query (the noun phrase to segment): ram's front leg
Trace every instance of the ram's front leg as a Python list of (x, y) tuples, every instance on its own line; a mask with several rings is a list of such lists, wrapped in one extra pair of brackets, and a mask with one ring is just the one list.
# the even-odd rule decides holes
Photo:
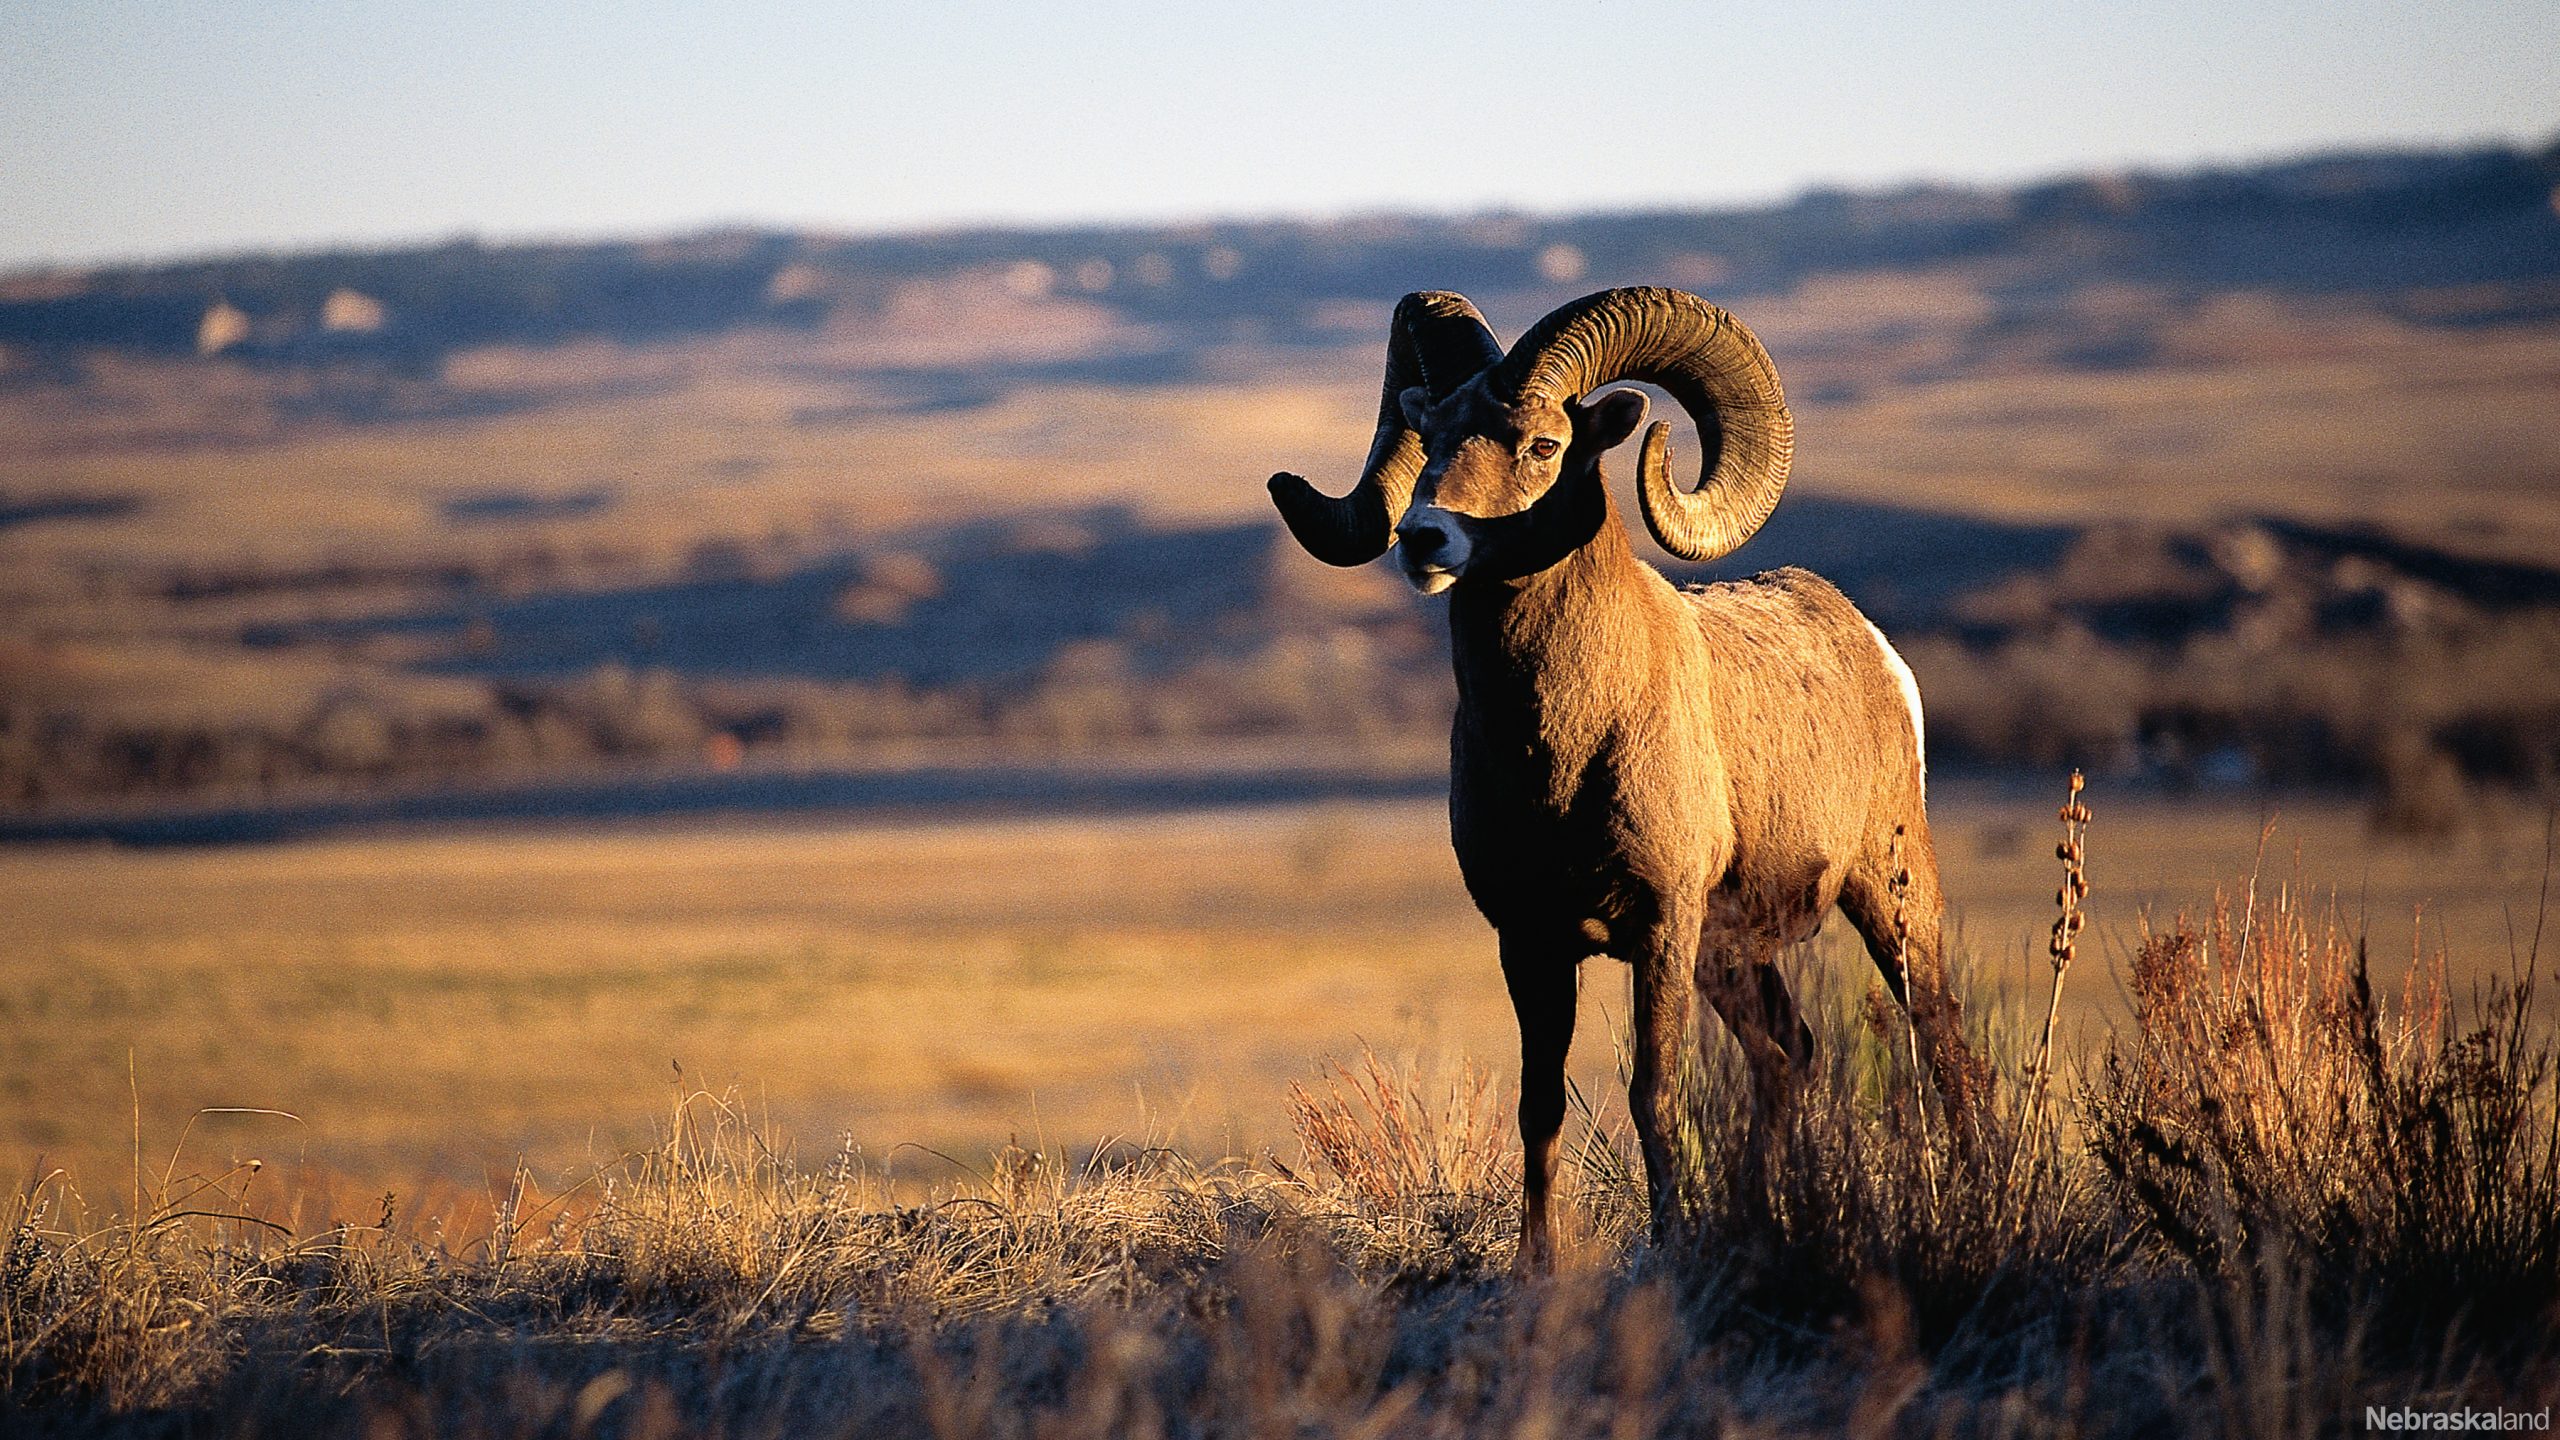
[(1515, 1265), (1524, 1272), (1544, 1269), (1552, 1256), (1551, 1197), (1566, 1106), (1566, 1063), (1576, 1020), (1578, 955), (1573, 949), (1508, 931), (1501, 935), (1501, 962), (1519, 1026), (1521, 1051), (1519, 1127), (1523, 1148), (1523, 1201), (1521, 1235)]
[(1644, 947), (1632, 955), (1634, 1044), (1628, 1101), (1646, 1165), (1652, 1236), (1658, 1242), (1670, 1239), (1682, 1222), (1684, 1197), (1694, 1181), (1679, 1143), (1683, 1122), (1682, 1063), (1694, 1041), (1694, 959), (1699, 927), (1695, 917), (1681, 914), (1666, 917), (1648, 933)]

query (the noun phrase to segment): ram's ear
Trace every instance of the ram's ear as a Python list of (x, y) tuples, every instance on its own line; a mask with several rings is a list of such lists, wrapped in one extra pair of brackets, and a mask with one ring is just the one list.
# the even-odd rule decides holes
[(1400, 393), (1399, 403), (1406, 425), (1417, 433), (1423, 432), (1431, 404), (1430, 396), (1426, 387), (1418, 385), (1407, 388)]
[(1573, 417), (1579, 443), (1594, 450), (1607, 450), (1625, 441), (1642, 425), (1649, 411), (1650, 399), (1642, 392), (1631, 388), (1608, 391), (1591, 402), (1573, 407)]

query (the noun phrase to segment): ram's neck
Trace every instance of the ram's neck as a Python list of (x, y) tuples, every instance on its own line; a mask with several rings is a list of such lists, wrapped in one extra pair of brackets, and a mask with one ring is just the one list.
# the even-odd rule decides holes
[(1557, 750), (1576, 748), (1572, 735), (1548, 732), (1605, 730), (1618, 710), (1645, 703), (1649, 650), (1646, 619), (1663, 580), (1639, 559), (1612, 505), (1592, 538), (1556, 564), (1521, 579), (1459, 585), (1452, 595), (1450, 617), (1461, 710), (1498, 729), (1527, 725)]

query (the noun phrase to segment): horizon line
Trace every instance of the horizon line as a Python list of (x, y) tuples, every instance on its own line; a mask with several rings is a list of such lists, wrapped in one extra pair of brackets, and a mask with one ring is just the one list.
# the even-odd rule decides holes
[(1662, 200), (1552, 208), (1503, 200), (1475, 206), (1386, 205), (1149, 217), (1137, 214), (1056, 219), (980, 217), (891, 222), (873, 228), (821, 220), (711, 218), (656, 227), (499, 231), (464, 228), (432, 234), (294, 239), (219, 248), (0, 261), (0, 282), (225, 264), (256, 260), (293, 261), (348, 254), (393, 255), (462, 246), (496, 249), (572, 248), (616, 244), (666, 244), (734, 234), (827, 238), (853, 242), (945, 236), (1034, 235), (1230, 227), (1330, 227), (1367, 221), (1572, 220), (1675, 214), (1744, 214), (1788, 209), (1821, 196), (1882, 197), (1935, 193), (1988, 194), (2014, 193), (2083, 179), (2192, 178), (2331, 161), (2504, 152), (2527, 155), (2560, 151), (2560, 126), (2539, 135), (2484, 135), (2470, 138), (2331, 142), (2236, 157), (2200, 157), (2174, 162), (2091, 163), (2067, 169), (2042, 169), (2004, 178), (1911, 177), (1859, 182), (1808, 180), (1777, 192), (1715, 200)]

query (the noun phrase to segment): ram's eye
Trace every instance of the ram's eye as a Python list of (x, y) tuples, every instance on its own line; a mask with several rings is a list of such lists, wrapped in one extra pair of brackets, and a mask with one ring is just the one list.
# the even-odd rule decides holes
[(1527, 451), (1534, 459), (1545, 460), (1552, 458), (1560, 449), (1558, 441), (1550, 437), (1539, 437), (1531, 442)]

